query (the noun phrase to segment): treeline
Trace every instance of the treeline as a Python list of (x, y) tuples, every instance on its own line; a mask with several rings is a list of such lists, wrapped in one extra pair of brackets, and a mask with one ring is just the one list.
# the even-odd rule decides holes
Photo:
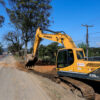
[(95, 48), (91, 47), (90, 49), (89, 47), (89, 57), (96, 56), (100, 56), (100, 48)]
[(56, 56), (58, 49), (62, 48), (62, 46), (59, 46), (58, 43), (54, 42), (46, 46), (41, 44), (39, 47), (38, 52), (39, 60), (40, 60), (46, 63), (51, 64), (55, 64), (56, 62)]
[[(98, 56), (100, 56), (100, 47), (89, 47), (88, 53), (89, 57)], [(83, 48), (86, 55), (86, 44), (84, 43), (79, 43), (78, 46), (79, 48)]]

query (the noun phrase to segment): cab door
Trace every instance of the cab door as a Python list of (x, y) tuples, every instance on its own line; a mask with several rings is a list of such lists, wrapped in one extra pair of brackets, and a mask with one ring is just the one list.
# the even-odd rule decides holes
[(72, 66), (71, 66), (74, 62), (74, 57), (72, 49), (63, 49), (65, 50), (61, 50), (58, 52), (57, 61), (57, 68), (62, 70), (65, 71), (73, 70)]

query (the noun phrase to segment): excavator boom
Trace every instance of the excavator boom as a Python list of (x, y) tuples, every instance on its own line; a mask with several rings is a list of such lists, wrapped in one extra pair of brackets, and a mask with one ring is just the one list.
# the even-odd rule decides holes
[(33, 51), (32, 56), (33, 54), (33, 59), (28, 61), (29, 62), (25, 65), (27, 66), (34, 65), (36, 63), (37, 59), (38, 47), (42, 38), (57, 42), (62, 44), (66, 49), (75, 48), (76, 48), (76, 46), (73, 41), (71, 37), (66, 34), (63, 34), (59, 32), (54, 32), (50, 30), (47, 31), (53, 32), (53, 34), (47, 33), (42, 33), (42, 31), (40, 27), (36, 30), (34, 45), (33, 46)]
[(73, 41), (70, 36), (69, 36), (66, 34), (58, 33), (54, 34), (46, 33), (42, 33), (42, 32), (41, 28), (38, 28), (36, 32), (34, 45), (33, 46), (33, 56), (36, 56), (36, 53), (40, 42), (42, 38), (46, 39), (60, 43), (63, 45), (65, 45), (63, 46), (67, 49), (72, 48), (76, 48), (76, 47)]

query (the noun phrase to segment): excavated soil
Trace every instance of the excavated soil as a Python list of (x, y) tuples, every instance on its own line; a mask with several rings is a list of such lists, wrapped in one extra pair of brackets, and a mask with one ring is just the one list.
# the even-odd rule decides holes
[[(28, 70), (25, 69), (24, 64), (18, 63), (16, 63), (18, 67), (18, 69), (20, 69), (26, 71), (31, 72), (36, 74), (47, 78), (55, 82), (55, 77), (57, 76), (56, 67), (55, 65), (41, 65), (43, 66), (36, 65), (32, 68)], [(100, 100), (100, 93), (96, 93), (96, 97), (95, 100)], [(98, 88), (100, 87), (96, 88), (96, 89), (100, 89)]]
[(36, 71), (43, 73), (48, 73), (52, 71), (52, 70), (56, 68), (56, 66), (54, 65), (46, 65), (42, 66), (34, 66), (33, 70), (34, 69)]

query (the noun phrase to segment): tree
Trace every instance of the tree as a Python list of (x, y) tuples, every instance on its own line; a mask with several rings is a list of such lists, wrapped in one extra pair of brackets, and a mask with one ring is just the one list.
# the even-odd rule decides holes
[[(2, 27), (2, 25), (4, 22), (4, 18), (1, 14), (0, 17), (0, 27)], [(1, 3), (4, 7), (5, 5), (5, 4), (4, 0), (0, 0), (0, 5)]]
[(86, 55), (86, 43), (85, 45), (82, 41), (82, 43), (79, 43), (78, 46), (79, 48), (83, 48)]
[(41, 26), (39, 27), (45, 28), (49, 26), (49, 21), (50, 23), (49, 18), (50, 14), (49, 10), (51, 9), (50, 2), (52, 0), (10, 0), (10, 3), (12, 3), (12, 8), (10, 9), (7, 8), (7, 11), (9, 15), (11, 21), (22, 33), (22, 40), (24, 41), (25, 45), (25, 50), (27, 53), (27, 45), (30, 40), (32, 40), (32, 42), (34, 37), (35, 33), (35, 32), (37, 28), (37, 27)]
[[(5, 19), (1, 14), (0, 16), (0, 27), (2, 27), (3, 22), (4, 24), (4, 19)], [(0, 54), (2, 54), (3, 50), (3, 48), (1, 47), (3, 47), (1, 43), (0, 44)], [(5, 4), (4, 0), (0, 0), (0, 5), (1, 3), (4, 7), (5, 5)]]
[(47, 47), (41, 44), (39, 47), (38, 51), (39, 53), (39, 58), (44, 59), (46, 48)]
[(56, 58), (55, 54), (57, 53), (58, 49), (58, 43), (54, 42), (52, 43), (47, 46), (47, 50), (46, 55), (47, 55), (51, 58), (50, 59), (51, 64), (55, 64)]
[(100, 48), (89, 48), (89, 57), (96, 56), (100, 56)]
[(21, 35), (15, 32), (7, 32), (9, 33), (5, 35), (4, 38), (7, 42), (8, 44), (8, 50), (13, 53), (17, 52), (21, 52), (19, 51), (22, 50), (23, 43), (21, 43), (20, 39), (21, 41), (20, 36)]
[(4, 17), (2, 16), (0, 16), (0, 27), (2, 27), (2, 25), (4, 22)]
[(63, 48), (60, 46), (58, 46), (58, 43), (54, 42), (46, 46), (42, 45), (39, 46), (38, 52), (39, 58), (43, 60), (44, 61), (45, 61), (50, 64), (55, 64), (56, 60), (56, 55), (55, 54), (57, 53), (58, 49)]
[(0, 44), (0, 55), (1, 55), (3, 51), (3, 47), (1, 43)]
[(4, 7), (5, 5), (5, 4), (4, 0), (0, 0), (0, 2)]

